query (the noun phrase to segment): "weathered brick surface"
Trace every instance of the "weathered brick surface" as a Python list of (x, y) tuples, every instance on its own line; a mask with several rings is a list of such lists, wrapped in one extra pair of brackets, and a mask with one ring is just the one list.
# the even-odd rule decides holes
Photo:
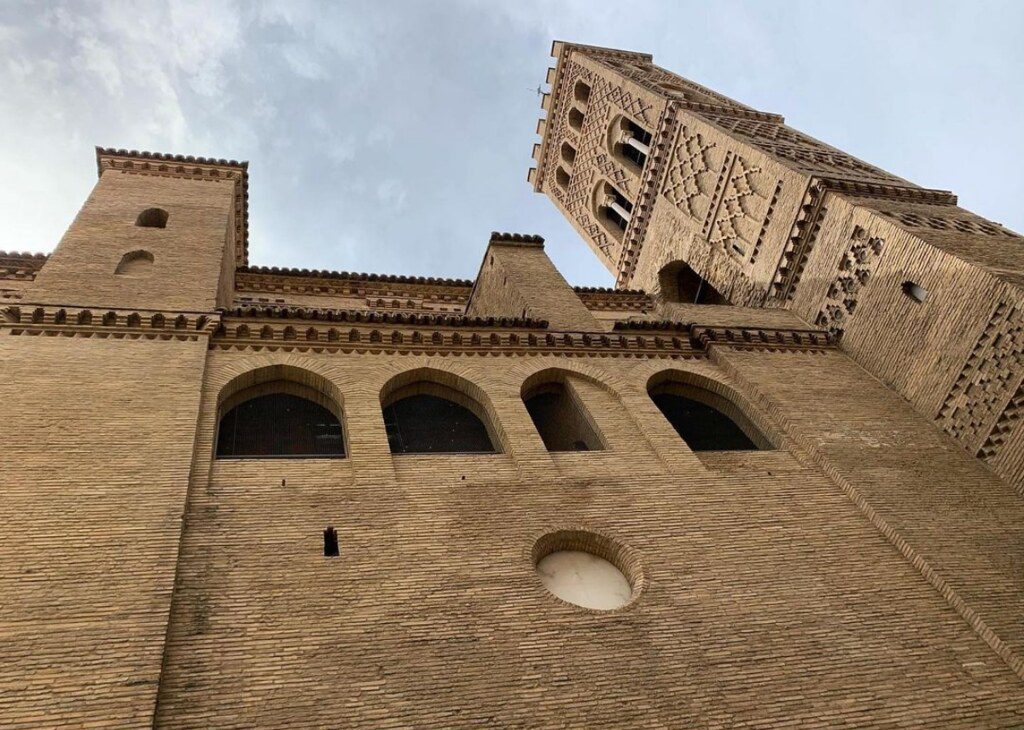
[[(827, 477), (783, 451), (696, 456), (687, 450), (647, 398), (643, 384), (668, 364), (655, 361), (564, 361), (557, 358), (452, 360), (441, 358), (211, 354), (196, 450), (201, 460), (213, 449), (216, 393), (236, 375), (276, 361), (320, 373), (342, 391), (352, 458), (342, 461), (220, 461), (192, 482), (157, 725), (167, 727), (356, 725), (595, 724), (761, 726), (918, 725), (1014, 727), (1024, 719), (1020, 680)], [(395, 373), (425, 366), (454, 373), (482, 387), (502, 425), (504, 454), (477, 456), (389, 456), (377, 393)], [(529, 550), (541, 534), (581, 525), (622, 540), (642, 554), (648, 585), (640, 600), (621, 612), (599, 614), (567, 606), (543, 591), (534, 573)], [(566, 368), (602, 384), (579, 392), (609, 443), (609, 452), (547, 454), (518, 395), (529, 374), (553, 366)], [(322, 557), (320, 532), (328, 523), (339, 529), (343, 553), (336, 560)], [(738, 371), (754, 379), (787, 366), (761, 353)], [(684, 369), (729, 383), (724, 371), (694, 360)], [(927, 434), (940, 439), (905, 406), (888, 404)], [(851, 415), (846, 441), (870, 430)], [(960, 465), (971, 462), (951, 444), (945, 452)], [(938, 528), (930, 506), (916, 516)], [(988, 476), (991, 491), (1009, 488)], [(759, 413), (763, 428), (773, 417)]]
[(0, 461), (0, 678), (0, 727), (82, 727), (94, 722), (109, 727), (144, 727), (150, 722), (156, 694), (192, 455), (206, 343), (16, 336), (0, 332), (2, 457)]
[[(546, 160), (558, 135), (577, 134), (576, 181), (553, 197), (610, 268), (651, 291), (573, 290), (527, 237), (489, 247), (477, 282), (248, 267), (244, 163), (100, 150), (100, 182), (50, 258), (0, 253), (0, 727), (636, 727), (1024, 727), (1023, 504), (1013, 486), (1024, 483), (1022, 332), (1015, 236), (957, 207), (948, 193), (921, 189), (784, 126), (779, 116), (758, 112), (654, 66), (644, 54), (555, 44), (560, 63), (534, 180), (539, 189), (559, 182)], [(272, 388), (276, 379), (294, 380), (337, 406), (348, 454), (344, 459), (213, 459), (218, 418), (253, 385)], [(485, 420), (497, 454), (391, 455), (380, 406), (392, 394), (444, 387)], [(566, 532), (622, 561), (637, 594), (623, 609), (596, 613), (549, 595), (534, 571), (539, 549)], [(707, 389), (725, 414), (756, 429), (774, 450), (693, 453), (648, 396), (666, 380)], [(604, 451), (548, 453), (521, 396), (547, 380), (563, 382), (581, 410), (555, 422), (585, 418), (601, 436)], [(657, 285), (662, 266), (683, 260), (741, 307), (672, 303)], [(619, 237), (594, 218), (587, 197), (604, 176), (637, 202), (628, 230)], [(657, 136), (647, 169), (628, 168), (606, 133), (625, 115)], [(590, 83), (589, 115), (578, 133), (568, 128), (565, 79)], [(138, 210), (156, 205), (172, 214), (164, 230), (134, 226)], [(139, 249), (153, 254), (152, 266), (115, 274), (121, 256)], [(322, 556), (322, 530), (337, 528), (341, 556)], [(907, 280), (930, 290), (924, 303), (902, 293)]]

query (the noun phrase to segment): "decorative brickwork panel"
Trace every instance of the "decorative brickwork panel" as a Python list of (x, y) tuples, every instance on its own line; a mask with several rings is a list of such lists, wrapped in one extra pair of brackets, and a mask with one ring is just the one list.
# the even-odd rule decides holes
[(615, 185), (628, 199), (635, 200), (639, 183), (634, 175), (627, 173), (608, 151), (606, 141), (610, 124), (618, 114), (625, 113), (652, 130), (658, 121), (653, 106), (577, 64), (571, 64), (567, 70), (563, 88), (569, 90), (568, 99), (577, 81), (582, 80), (592, 88), (586, 108), (582, 129), (578, 132), (569, 125), (568, 116), (574, 105), (568, 103), (559, 111), (552, 140), (568, 140), (578, 150), (568, 185), (563, 189), (556, 181), (557, 162), (547, 165), (547, 189), (561, 203), (598, 249), (611, 260), (617, 261), (619, 242), (608, 235), (603, 226), (594, 219), (590, 204), (594, 186), (601, 177)]
[(666, 172), (662, 193), (666, 199), (699, 223), (703, 223), (709, 211), (724, 152), (713, 142), (684, 125), (680, 125), (679, 132)]
[(927, 215), (915, 212), (883, 210), (879, 212), (903, 226), (908, 228), (955, 232), (971, 235), (983, 235), (1019, 239), (1021, 236), (992, 222), (976, 216), (970, 216), (967, 212), (957, 209), (957, 216), (944, 214), (938, 209), (933, 214)]
[(881, 238), (871, 237), (859, 226), (854, 229), (850, 245), (840, 262), (838, 267), (839, 273), (828, 289), (825, 302), (816, 320), (817, 325), (826, 329), (836, 338), (840, 338), (844, 332), (850, 318), (855, 312), (860, 294), (868, 282), (883, 250), (884, 242)]
[(684, 101), (742, 110), (747, 108), (733, 100), (708, 88), (649, 63), (622, 59), (602, 58), (602, 62), (613, 67), (618, 73), (643, 85), (657, 87), (659, 92)]
[(940, 409), (938, 419), (945, 430), (970, 449), (979, 448), (979, 454), (990, 458), (996, 454), (1012, 423), (1019, 416), (1020, 408), (1019, 382), (1024, 366), (1024, 317), (1018, 307), (1005, 301), (999, 301)]
[(787, 161), (800, 170), (814, 175), (891, 182), (906, 183), (899, 178), (840, 151), (823, 144), (784, 125), (720, 115), (708, 117), (715, 124), (739, 136), (751, 144), (779, 159)]
[(1008, 436), (1024, 413), (1024, 382), (1017, 389), (1007, 406), (1000, 415), (995, 425), (982, 445), (979, 450), (977, 456), (989, 461), (995, 458), (1000, 452)]
[(708, 238), (712, 245), (721, 247), (732, 256), (747, 261), (753, 257), (763, 231), (767, 229), (773, 207), (773, 200), (777, 199), (780, 181), (763, 171), (761, 167), (750, 164), (738, 154), (732, 158), (732, 165), (726, 179), (716, 216), (710, 227)]

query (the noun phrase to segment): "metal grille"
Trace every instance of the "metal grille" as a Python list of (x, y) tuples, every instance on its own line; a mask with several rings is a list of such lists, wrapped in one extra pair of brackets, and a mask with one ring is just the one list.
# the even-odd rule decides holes
[(304, 398), (288, 394), (272, 394), (254, 398), (237, 406), (224, 415), (219, 426), (216, 454), (218, 458), (272, 458), (305, 457), (334, 458), (346, 456), (341, 423), (328, 409)]

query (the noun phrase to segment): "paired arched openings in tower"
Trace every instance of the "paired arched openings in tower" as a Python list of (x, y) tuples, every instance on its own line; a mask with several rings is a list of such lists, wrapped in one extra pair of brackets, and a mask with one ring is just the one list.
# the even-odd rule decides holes
[(394, 377), (382, 390), (381, 403), (385, 427), (391, 452), (395, 454), (426, 453), (494, 453), (500, 451), (496, 446), (502, 442), (498, 437), (492, 416), (485, 405), (487, 399), (477, 387), (452, 374), (425, 368)]
[(725, 305), (730, 303), (728, 299), (684, 262), (674, 261), (663, 267), (658, 273), (659, 288), (662, 299), (667, 302), (689, 304), (718, 304)]
[(615, 159), (627, 170), (634, 175), (639, 176), (642, 171), (651, 152), (652, 134), (640, 125), (628, 117), (621, 115), (615, 118), (609, 128), (608, 139), (608, 148)]
[(595, 186), (592, 201), (592, 209), (595, 216), (608, 233), (620, 241), (628, 226), (633, 210), (633, 204), (615, 187), (605, 180), (600, 180)]
[(652, 400), (690, 449), (696, 451), (769, 450), (773, 448), (772, 444), (732, 400), (710, 389), (698, 385), (677, 373), (667, 373), (652, 378), (648, 384), (648, 393)]
[(522, 387), (521, 397), (539, 435), (548, 451), (590, 451), (603, 450), (605, 446), (600, 434), (589, 413), (583, 404), (573, 383), (574, 375), (561, 371), (544, 371), (528, 379)]
[(289, 366), (268, 366), (238, 377), (222, 390), (218, 412), (218, 423), (215, 454), (217, 458), (341, 458), (346, 455), (340, 392), (324, 378), (309, 371)]

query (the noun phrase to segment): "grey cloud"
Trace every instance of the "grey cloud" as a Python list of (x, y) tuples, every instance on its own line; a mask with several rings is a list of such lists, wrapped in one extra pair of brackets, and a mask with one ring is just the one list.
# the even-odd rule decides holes
[(761, 108), (785, 114), (793, 125), (923, 185), (954, 188), (967, 206), (1019, 230), (1024, 228), (1018, 170), (1024, 160), (1024, 143), (1014, 129), (1024, 110), (1023, 53), (1015, 37), (1024, 19), (1024, 5), (973, 3), (969, 14), (953, 3), (687, 3), (415, 1), (323, 3), (284, 1), (256, 3), (7, 3), (0, 7), (0, 122), (0, 155), (19, 183), (0, 188), (0, 249), (50, 250), (56, 243), (93, 183), (92, 144), (251, 160), (251, 255), (256, 264), (473, 277), (490, 229), (542, 233), (557, 264), (573, 283), (607, 285), (611, 279), (550, 203), (531, 192), (525, 181), (540, 104), (533, 90), (544, 77), (552, 37), (650, 51), (661, 64)]

